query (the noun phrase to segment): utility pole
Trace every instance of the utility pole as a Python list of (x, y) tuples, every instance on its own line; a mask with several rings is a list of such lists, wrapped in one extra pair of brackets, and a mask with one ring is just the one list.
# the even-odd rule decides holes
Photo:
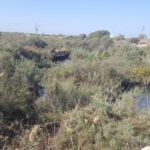
[(35, 33), (36, 34), (38, 34), (39, 28), (38, 24), (36, 24), (34, 25)]

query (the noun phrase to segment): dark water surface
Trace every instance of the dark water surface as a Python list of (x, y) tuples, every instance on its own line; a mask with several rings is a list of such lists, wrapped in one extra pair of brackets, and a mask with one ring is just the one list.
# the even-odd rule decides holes
[(146, 95), (144, 96), (136, 97), (136, 105), (138, 109), (143, 110), (149, 110), (150, 112), (150, 95)]

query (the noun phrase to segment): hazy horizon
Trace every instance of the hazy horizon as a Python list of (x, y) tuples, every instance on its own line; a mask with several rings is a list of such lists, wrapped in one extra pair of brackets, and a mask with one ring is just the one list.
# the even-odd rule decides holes
[(126, 36), (137, 36), (141, 33), (148, 34), (146, 35), (150, 36), (150, 25), (149, 20), (150, 8), (149, 10), (150, 1), (146, 0), (134, 0), (130, 1), (128, 0), (124, 1), (116, 0), (111, 1), (109, 0), (102, 1), (96, 0), (91, 1), (89, 0), (78, 0), (74, 1), (64, 0), (63, 1), (57, 0), (37, 0), (39, 1), (33, 0), (21, 0), (23, 1), (15, 0), (11, 1), (7, 0), (2, 0), (1, 5), (0, 14), (1, 22), (0, 27), (0, 31), (5, 32), (14, 32), (35, 33), (35, 25), (38, 29), (39, 34), (43, 33), (48, 34), (56, 34), (75, 35), (83, 33), (88, 34), (91, 32), (98, 30), (102, 30), (104, 29), (110, 31), (112, 35), (116, 35), (120, 33)]

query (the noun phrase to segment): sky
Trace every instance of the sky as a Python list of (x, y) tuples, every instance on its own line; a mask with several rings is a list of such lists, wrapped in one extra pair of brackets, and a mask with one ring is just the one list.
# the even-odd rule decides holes
[(38, 33), (53, 34), (60, 34), (75, 35), (83, 33), (89, 34), (91, 32), (105, 29), (111, 32), (112, 35), (116, 35), (120, 33), (124, 34), (126, 36), (137, 36), (141, 33), (148, 34), (146, 35), (150, 36), (150, 0), (0, 0), (0, 31), (14, 32), (18, 32), (35, 33), (35, 27), (39, 28), (38, 29)]

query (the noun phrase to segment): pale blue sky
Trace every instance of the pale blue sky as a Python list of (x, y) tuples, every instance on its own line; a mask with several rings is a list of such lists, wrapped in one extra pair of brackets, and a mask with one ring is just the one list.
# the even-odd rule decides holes
[(150, 35), (150, 0), (0, 0), (0, 31), (23, 32), (34, 32), (34, 26), (36, 23), (39, 27), (39, 33), (56, 34), (70, 34), (89, 33), (93, 31), (104, 29), (108, 30), (113, 34), (123, 33), (128, 36), (135, 36), (140, 34), (143, 24), (145, 27), (145, 33)]

